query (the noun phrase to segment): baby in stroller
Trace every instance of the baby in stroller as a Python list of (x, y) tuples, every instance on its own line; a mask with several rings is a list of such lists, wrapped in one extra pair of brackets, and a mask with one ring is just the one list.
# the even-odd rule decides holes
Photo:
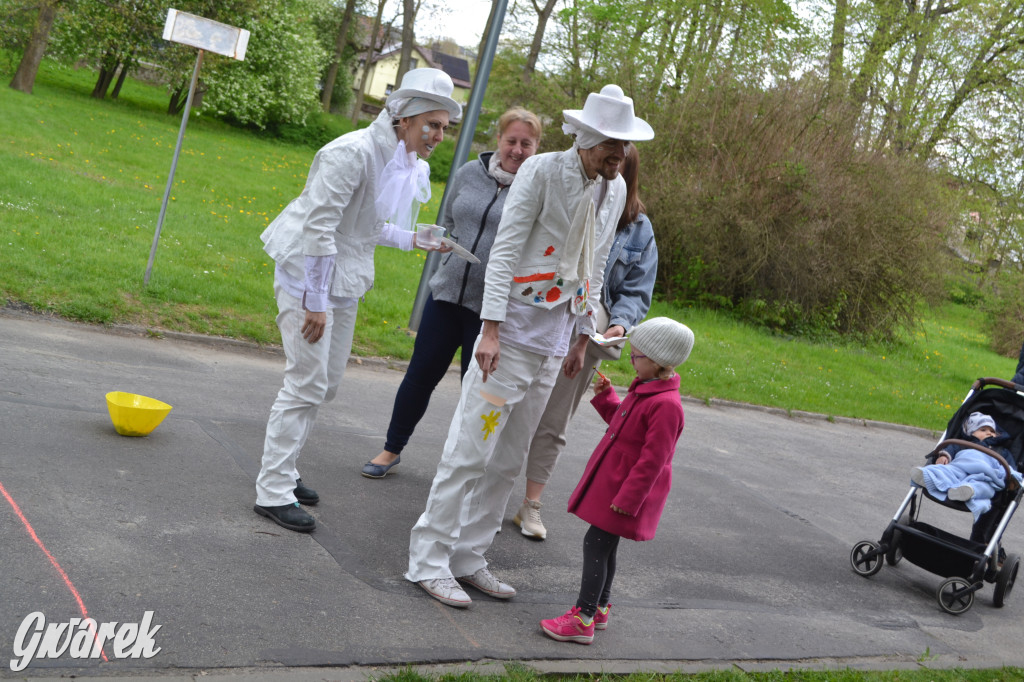
[[(939, 605), (945, 612), (956, 615), (967, 612), (984, 583), (993, 583), (992, 604), (1002, 608), (1016, 580), (1021, 561), (1017, 554), (1004, 552), (1000, 541), (1016, 509), (1024, 502), (1024, 491), (1019, 470), (1024, 469), (1024, 385), (995, 378), (978, 378), (965, 399), (949, 421), (938, 444), (926, 456), (926, 465), (912, 470), (912, 485), (878, 541), (863, 540), (855, 544), (850, 554), (851, 567), (857, 574), (867, 578), (877, 574), (885, 563), (895, 567), (903, 560), (946, 579), (935, 590)], [(919, 519), (926, 498), (950, 509), (972, 512), (971, 537), (967, 539)]]
[[(972, 514), (976, 523), (980, 517), (991, 509), (992, 499), (996, 492), (1005, 488), (1005, 471), (999, 462), (983, 452), (960, 445), (951, 444), (936, 454), (934, 464), (912, 468), (911, 479), (915, 484), (925, 488), (935, 498), (964, 502)], [(963, 431), (966, 436), (965, 440), (987, 446), (1003, 456), (1012, 469), (1011, 473), (1021, 482), (1022, 476), (1016, 470), (1014, 458), (1007, 446), (1011, 435), (998, 427), (992, 416), (979, 412), (973, 412), (964, 420)]]

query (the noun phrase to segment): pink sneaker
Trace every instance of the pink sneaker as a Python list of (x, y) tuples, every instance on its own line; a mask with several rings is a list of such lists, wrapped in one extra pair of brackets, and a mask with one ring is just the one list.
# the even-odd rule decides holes
[(611, 604), (609, 604), (603, 608), (598, 605), (593, 622), (595, 630), (606, 630), (608, 622)]
[(558, 641), (570, 641), (582, 644), (589, 644), (593, 641), (595, 625), (594, 620), (588, 625), (584, 625), (578, 607), (573, 606), (568, 612), (558, 618), (542, 620), (540, 625), (545, 634)]

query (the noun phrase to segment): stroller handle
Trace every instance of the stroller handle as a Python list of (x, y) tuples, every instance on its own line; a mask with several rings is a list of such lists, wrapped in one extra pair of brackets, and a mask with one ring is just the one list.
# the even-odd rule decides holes
[(1003, 468), (1005, 472), (1006, 489), (1011, 492), (1016, 491), (1020, 484), (1012, 474), (1010, 466), (1002, 455), (985, 445), (960, 439), (947, 439), (940, 442), (931, 453), (927, 456), (928, 461), (933, 462), (941, 450), (948, 445), (959, 445), (966, 449), (971, 449), (979, 451), (997, 460)]
[(987, 385), (994, 385), (1019, 392), (1024, 392), (1024, 387), (1011, 381), (993, 377), (984, 377), (976, 380), (970, 389), (972, 393)]

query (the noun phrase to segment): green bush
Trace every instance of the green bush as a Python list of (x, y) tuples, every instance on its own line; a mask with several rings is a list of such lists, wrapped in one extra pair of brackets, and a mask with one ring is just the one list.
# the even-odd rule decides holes
[(10, 0), (0, 0), (0, 16), (4, 16), (4, 21), (0, 23), (0, 64), (3, 68), (3, 74), (13, 74), (22, 57), (30, 36), (37, 15), (36, 8), (29, 4), (14, 2)]
[(953, 303), (975, 307), (981, 305), (985, 305), (988, 301), (988, 297), (982, 289), (974, 282), (969, 278), (965, 269), (962, 273), (949, 278), (946, 283), (946, 298)]
[(1024, 280), (1019, 273), (1012, 277), (1004, 277), (1001, 285), (987, 308), (990, 343), (993, 351), (1006, 357), (1017, 357), (1024, 340)]
[(795, 334), (850, 333), (887, 340), (914, 324), (918, 302), (941, 291), (942, 274), (948, 266), (943, 254), (944, 232), (952, 217), (944, 186), (934, 174), (913, 159), (866, 152), (856, 143), (856, 127), (837, 114), (825, 115), (822, 97), (810, 87), (790, 85), (763, 92), (726, 85), (689, 95), (651, 111), (649, 117), (657, 138), (640, 146), (642, 193), (657, 236), (659, 251), (659, 289), (668, 301), (716, 304), (773, 329)]
[(433, 182), (442, 183), (447, 182), (454, 156), (455, 146), (455, 142), (447, 136), (444, 141), (433, 150), (428, 161), (430, 166), (430, 177)]
[(270, 126), (264, 131), (257, 131), (261, 136), (276, 138), (288, 144), (300, 144), (317, 150), (334, 139), (353, 130), (350, 120), (346, 117), (329, 114), (321, 111), (310, 115), (305, 124), (291, 123), (280, 123)]

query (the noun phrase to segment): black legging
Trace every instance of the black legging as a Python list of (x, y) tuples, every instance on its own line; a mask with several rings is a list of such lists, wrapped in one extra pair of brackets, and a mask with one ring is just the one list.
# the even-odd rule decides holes
[(411, 360), (396, 395), (386, 438), (384, 450), (400, 455), (426, 411), (432, 394), (438, 384), (445, 375), (456, 351), (462, 347), (461, 370), (463, 377), (473, 357), (473, 347), (480, 330), (480, 318), (474, 311), (463, 306), (442, 301), (434, 301), (431, 293), (427, 299), (423, 309), (420, 325), (421, 333), (417, 335)]
[(593, 618), (599, 605), (604, 608), (610, 602), (610, 590), (616, 570), (616, 555), (620, 536), (600, 529), (592, 525), (587, 532), (584, 539), (582, 580), (578, 600), (576, 605), (587, 618)]

